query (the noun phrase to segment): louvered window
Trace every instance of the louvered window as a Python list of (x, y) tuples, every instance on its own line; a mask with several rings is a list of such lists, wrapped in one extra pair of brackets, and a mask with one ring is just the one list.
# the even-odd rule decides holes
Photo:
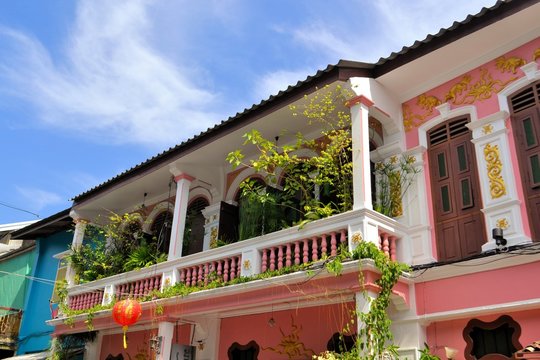
[(521, 91), (512, 97), (510, 101), (513, 113), (517, 113), (540, 104), (540, 81)]
[(468, 122), (468, 118), (461, 118), (459, 119), (450, 121), (439, 127), (434, 129), (429, 132), (429, 144), (432, 146), (443, 143), (449, 140), (457, 137), (468, 132), (470, 130), (465, 126)]

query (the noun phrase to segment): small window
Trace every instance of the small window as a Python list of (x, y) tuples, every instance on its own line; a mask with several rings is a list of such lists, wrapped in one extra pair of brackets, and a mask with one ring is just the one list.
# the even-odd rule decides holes
[(68, 264), (66, 259), (60, 259), (58, 265), (57, 273), (56, 275), (55, 282), (51, 298), (51, 302), (54, 303), (59, 303), (60, 300), (58, 295), (57, 294), (57, 290), (60, 282), (62, 282), (66, 277), (67, 272)]
[(516, 351), (522, 347), (518, 340), (521, 332), (520, 325), (510, 317), (505, 315), (492, 322), (484, 322), (476, 319), (470, 320), (463, 332), (464, 338), (467, 344), (465, 351), (465, 358), (468, 360), (485, 359), (483, 360), (496, 359), (511, 359)]
[(356, 343), (357, 334), (345, 335), (341, 333), (335, 332), (327, 343), (327, 350), (335, 352), (339, 354), (342, 354), (349, 351), (353, 349)]
[(461, 189), (462, 209), (464, 209), (475, 206), (474, 205), (473, 199), (470, 182), (470, 178), (465, 178), (460, 181)]
[(451, 206), (449, 192), (449, 185), (445, 185), (441, 187), (441, 193), (442, 211), (443, 213), (447, 213), (451, 211)]
[(526, 117), (528, 118), (524, 119), (522, 123), (525, 136), (526, 140), (526, 146), (529, 148), (535, 146), (537, 141), (536, 140), (536, 136), (534, 126), (531, 117)]
[(460, 173), (461, 172), (469, 170), (468, 169), (468, 163), (466, 151), (465, 146), (464, 144), (457, 146), (457, 148), (458, 164)]
[(446, 153), (442, 152), (437, 155), (438, 168), (439, 176), (442, 179), (447, 177), (446, 159), (445, 154)]
[(259, 346), (256, 342), (252, 340), (248, 344), (244, 345), (240, 345), (240, 344), (236, 342), (231, 345), (228, 350), (228, 360), (255, 360), (258, 358), (259, 350)]
[(531, 181), (533, 186), (536, 186), (540, 184), (540, 160), (538, 154), (536, 154), (530, 157), (529, 156), (529, 161), (531, 170), (531, 174), (532, 178)]

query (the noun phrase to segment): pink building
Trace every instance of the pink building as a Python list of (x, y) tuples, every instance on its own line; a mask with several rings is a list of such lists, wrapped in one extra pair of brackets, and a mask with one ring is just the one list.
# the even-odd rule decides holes
[[(177, 359), (189, 349), (197, 359), (308, 359), (332, 346), (332, 339), (350, 320), (351, 310), (365, 311), (368, 302), (362, 291), (367, 290), (368, 297), (377, 297), (377, 270), (368, 260), (346, 260), (340, 277), (316, 266), (319, 259), (337, 254), (341, 244), (353, 250), (361, 240), (375, 243), (390, 257), (413, 266), (411, 272), (403, 275), (394, 289), (389, 310), (395, 342), (402, 358), (416, 359), (425, 343), (444, 360), (447, 348), (457, 350), (454, 359), (510, 359), (516, 351), (540, 338), (540, 293), (536, 276), (540, 271), (540, 8), (537, 0), (503, 1), (375, 64), (340, 61), (193, 138), (146, 161), (75, 198), (71, 214), (76, 223), (73, 244), (82, 244), (86, 225), (110, 210), (120, 213), (139, 211), (142, 230), (157, 236), (165, 229), (164, 250), (168, 251), (168, 260), (153, 266), (78, 285), (73, 284), (73, 271), (68, 269), (68, 299), (71, 309), (81, 310), (129, 296), (135, 298), (182, 283), (188, 287), (209, 283), (216, 274), (225, 281), (288, 268), (295, 264), (311, 264), (312, 270), (284, 274), (142, 303), (143, 315), (128, 331), (128, 350), (122, 349), (121, 328), (113, 321), (110, 308), (92, 314), (97, 337), (86, 345), (86, 359), (103, 359), (123, 353), (123, 358)], [(236, 241), (240, 182), (255, 175), (252, 168), (232, 169), (225, 156), (242, 145), (242, 135), (255, 127), (271, 140), (287, 129), (292, 133), (309, 130), (291, 114), (290, 105), (300, 107), (313, 95), (340, 85), (354, 94), (344, 109), (352, 118), (353, 209), (318, 221)], [(390, 217), (373, 210), (378, 179), (372, 176), (372, 164), (386, 162), (405, 153), (421, 171), (401, 200), (401, 210)], [(75, 316), (73, 326), (65, 325), (62, 316), (50, 321), (57, 335), (87, 332), (86, 315)], [(294, 142), (294, 138), (281, 134), (279, 143)], [(214, 248), (215, 241), (224, 239), (230, 244)], [(309, 129), (312, 139), (320, 138), (320, 132)], [(279, 183), (265, 185), (279, 190)], [(358, 282), (359, 272), (363, 274), (363, 285)], [(246, 149), (247, 158), (256, 154)]]

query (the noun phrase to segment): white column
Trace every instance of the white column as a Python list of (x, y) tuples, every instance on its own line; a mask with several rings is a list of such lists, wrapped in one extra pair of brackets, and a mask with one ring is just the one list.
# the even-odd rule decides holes
[(510, 131), (506, 128), (505, 122), (509, 115), (506, 111), (501, 111), (467, 124), (473, 133), (473, 142), (475, 147), (482, 198), (484, 207), (482, 211), (485, 217), (487, 239), (487, 243), (482, 246), (482, 250), (487, 251), (498, 247), (491, 235), (493, 227), (503, 228), (505, 237), (508, 242), (507, 246), (530, 243), (531, 239), (524, 234), (524, 226), (521, 214), (521, 201), (518, 196), (515, 172), (510, 154), (510, 149), (508, 136)]
[(100, 355), (102, 343), (103, 334), (101, 332), (97, 332), (96, 338), (91, 342), (87, 342), (85, 345), (85, 349), (83, 357), (85, 360), (89, 360), (100, 359)]
[(186, 220), (187, 209), (189, 197), (189, 190), (191, 183), (194, 179), (194, 178), (184, 173), (180, 173), (174, 177), (177, 186), (175, 203), (170, 243), (168, 256), (168, 260), (176, 259), (181, 257), (183, 238)]
[(211, 360), (219, 358), (219, 347), (220, 323), (221, 319), (217, 318), (206, 318), (194, 326), (193, 341), (191, 345), (196, 347), (196, 354), (195, 358), (198, 360)]
[(159, 354), (156, 356), (156, 360), (169, 360), (171, 356), (172, 343), (174, 336), (175, 326), (174, 322), (162, 321), (158, 323), (158, 336), (161, 337), (161, 346), (159, 350)]
[[(75, 224), (75, 228), (71, 248), (76, 249), (80, 247), (83, 243), (85, 230), (88, 222), (82, 219), (74, 219)], [(75, 271), (69, 262), (66, 274), (66, 279), (69, 287), (75, 285)]]
[(404, 255), (399, 261), (414, 265), (434, 262), (436, 254), (434, 252), (433, 240), (431, 236), (431, 232), (428, 197), (428, 189), (426, 179), (426, 173), (429, 173), (429, 169), (424, 161), (427, 150), (424, 146), (418, 146), (408, 151), (407, 155), (414, 157), (414, 167), (421, 170), (416, 176), (403, 198), (403, 207), (406, 223), (409, 227), (406, 237), (402, 239), (403, 241), (398, 242), (398, 253)]
[[(366, 290), (365, 292), (359, 292), (355, 294), (356, 306), (356, 312), (359, 316), (362, 313), (366, 313), (370, 311), (372, 301), (376, 299), (377, 295), (376, 293), (370, 290)], [(357, 322), (357, 333), (360, 337), (361, 331), (365, 326), (358, 315)], [(359, 341), (364, 341), (369, 344), (370, 340), (368, 339), (362, 339), (358, 338)]]
[(350, 108), (352, 127), (352, 150), (353, 172), (353, 209), (373, 209), (371, 194), (371, 175), (370, 162), (369, 139), (369, 124), (368, 113), (369, 109), (374, 103), (364, 96), (360, 95), (350, 100), (348, 104)]

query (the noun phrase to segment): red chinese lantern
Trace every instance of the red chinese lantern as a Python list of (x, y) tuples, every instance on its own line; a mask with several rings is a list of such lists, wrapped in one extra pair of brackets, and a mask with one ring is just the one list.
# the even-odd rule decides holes
[(126, 334), (129, 326), (135, 324), (138, 320), (142, 313), (142, 309), (140, 304), (137, 300), (127, 299), (118, 302), (114, 305), (112, 313), (113, 318), (115, 322), (122, 326), (123, 332), (123, 343), (124, 349), (127, 349)]

